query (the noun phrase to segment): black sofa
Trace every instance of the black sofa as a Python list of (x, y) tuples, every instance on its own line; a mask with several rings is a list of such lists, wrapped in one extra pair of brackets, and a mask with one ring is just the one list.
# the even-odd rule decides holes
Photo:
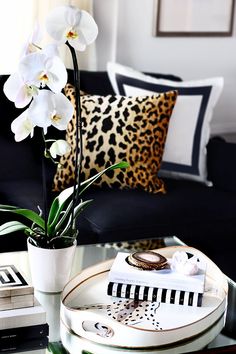
[[(153, 195), (137, 190), (122, 190), (94, 187), (88, 191), (86, 197), (95, 199), (93, 204), (81, 214), (78, 223), (79, 233), (78, 244), (98, 243), (147, 238), (152, 238), (175, 235), (188, 244), (200, 249), (216, 262), (224, 272), (236, 280), (236, 269), (233, 264), (236, 233), (236, 144), (226, 142), (220, 137), (212, 137), (207, 147), (209, 179), (214, 183), (212, 188), (197, 182), (183, 180), (165, 179), (168, 194), (162, 195)], [(1, 165), (0, 182), (0, 203), (16, 205), (37, 210), (37, 205), (42, 205), (41, 151), (40, 138), (36, 133), (33, 139), (29, 138), (20, 143), (16, 143), (10, 129), (10, 125), (13, 119), (20, 114), (20, 110), (15, 108), (13, 103), (9, 102), (3, 93), (2, 88), (7, 76), (2, 75), (0, 79), (0, 114), (1, 118), (0, 139), (0, 161)], [(113, 92), (106, 72), (91, 72), (81, 71), (81, 90), (93, 94), (107, 95)], [(21, 250), (26, 248), (26, 236), (18, 233), (0, 236), (0, 252)], [(50, 162), (47, 167), (47, 174), (49, 193), (55, 168)], [(0, 223), (11, 220), (13, 215), (5, 213), (0, 213)], [(166, 78), (174, 80), (181, 80), (174, 76), (167, 75)], [(69, 82), (73, 74), (69, 71)], [(164, 77), (155, 73), (155, 77)]]

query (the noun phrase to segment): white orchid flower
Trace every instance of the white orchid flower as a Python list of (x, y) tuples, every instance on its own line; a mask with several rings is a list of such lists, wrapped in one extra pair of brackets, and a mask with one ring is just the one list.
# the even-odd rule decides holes
[(51, 146), (49, 150), (51, 155), (54, 159), (58, 156), (63, 156), (65, 154), (70, 152), (71, 150), (71, 148), (70, 144), (66, 141), (62, 139), (58, 139), (60, 140), (55, 141)]
[(61, 59), (57, 56), (50, 57), (42, 52), (38, 53), (33, 53), (26, 56), (22, 59), (19, 65), (19, 71), (29, 85), (33, 85), (37, 87), (43, 87), (48, 86), (53, 92), (57, 93), (61, 91), (66, 84), (67, 80), (67, 72), (64, 64)]
[(198, 270), (198, 264), (197, 257), (194, 256), (190, 258), (189, 259), (187, 253), (183, 251), (176, 251), (173, 255), (171, 261), (171, 269), (179, 273), (181, 273), (187, 275), (192, 275), (197, 274)]
[(37, 87), (28, 85), (27, 84), (21, 75), (17, 72), (9, 76), (4, 85), (3, 90), (6, 96), (10, 101), (14, 102), (16, 107), (18, 108), (22, 108), (28, 105), (34, 96), (37, 95), (38, 90)]
[(33, 136), (33, 133), (35, 125), (33, 123), (30, 119), (29, 116), (29, 110), (27, 109), (19, 116), (12, 122), (11, 127), (12, 132), (15, 134), (15, 141), (19, 142), (20, 141), (24, 140), (26, 138), (30, 135)]
[(48, 16), (46, 22), (46, 27), (48, 32), (56, 41), (64, 43), (68, 41), (71, 46), (75, 49), (80, 51), (84, 51), (87, 45), (91, 44), (96, 38), (98, 33), (98, 28), (92, 16), (88, 12), (79, 9), (73, 6), (61, 6), (54, 9)]
[(56, 128), (60, 130), (65, 130), (69, 122), (73, 115), (74, 110), (73, 106), (70, 101), (66, 97), (66, 96), (61, 93), (56, 94), (48, 90), (41, 90), (35, 99), (34, 99), (29, 108), (29, 114), (31, 119), (34, 124), (44, 129), (45, 135), (48, 127), (52, 125)]
[(40, 26), (38, 22), (36, 22), (36, 23), (33, 30), (25, 44), (23, 46), (22, 52), (20, 57), (23, 57), (31, 53), (37, 52), (40, 49), (38, 45), (41, 41), (43, 36), (42, 35), (42, 31)]
[(33, 31), (26, 42), (23, 47), (21, 56), (20, 57), (22, 58), (27, 55), (30, 54), (41, 51), (41, 53), (43, 53), (50, 57), (55, 56), (59, 56), (60, 54), (58, 49), (58, 45), (56, 43), (52, 43), (46, 44), (44, 48), (41, 48), (40, 43), (43, 37), (42, 32), (42, 30), (38, 22), (36, 22)]

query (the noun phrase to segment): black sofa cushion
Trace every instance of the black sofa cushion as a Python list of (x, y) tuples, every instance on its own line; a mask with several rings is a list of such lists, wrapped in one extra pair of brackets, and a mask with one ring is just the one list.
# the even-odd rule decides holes
[(209, 179), (213, 182), (214, 186), (225, 191), (232, 192), (236, 192), (236, 144), (227, 142), (221, 137), (215, 137), (210, 140), (208, 147), (208, 167)]
[(166, 195), (151, 195), (141, 191), (122, 191), (107, 189), (106, 191), (97, 189), (89, 192), (87, 196), (95, 200), (88, 209), (84, 211), (84, 217), (88, 220), (91, 225), (92, 231), (97, 235), (100, 242), (112, 240), (115, 241), (129, 239), (131, 234), (133, 238), (154, 237), (178, 234), (187, 241), (194, 241), (191, 235), (196, 234), (198, 240), (207, 236), (205, 225), (210, 224), (215, 226), (211, 229), (218, 231), (215, 225), (221, 225), (221, 231), (233, 233), (235, 229), (230, 230), (230, 222), (235, 219), (236, 201), (236, 193), (230, 195), (226, 192), (194, 182), (170, 179), (165, 180), (168, 191)]

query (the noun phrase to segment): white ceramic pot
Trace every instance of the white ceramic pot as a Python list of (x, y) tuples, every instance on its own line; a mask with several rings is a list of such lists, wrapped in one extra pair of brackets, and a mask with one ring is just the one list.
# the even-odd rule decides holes
[(69, 247), (58, 249), (49, 249), (41, 248), (37, 247), (30, 243), (28, 238), (27, 242), (29, 259), (32, 282), (35, 289), (43, 292), (56, 293), (61, 292), (66, 283), (69, 281), (75, 251), (77, 243), (76, 240), (73, 245)]

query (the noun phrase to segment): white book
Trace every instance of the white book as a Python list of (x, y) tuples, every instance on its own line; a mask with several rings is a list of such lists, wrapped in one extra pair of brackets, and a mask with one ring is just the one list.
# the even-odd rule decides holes
[(20, 302), (18, 303), (22, 302), (27, 301), (32, 301), (33, 304), (34, 296), (33, 294), (28, 294), (26, 295), (22, 295), (7, 297), (0, 298), (0, 307), (3, 304), (15, 303)]
[[(34, 296), (33, 294), (29, 294), (29, 295), (18, 296), (9, 298), (0, 298), (0, 307), (0, 311), (3, 310), (22, 308), (26, 307), (30, 307), (34, 306)], [(5, 300), (5, 302), (1, 301), (1, 300)], [(21, 299), (18, 299), (19, 298)]]
[(145, 301), (157, 302), (161, 302), (169, 304), (198, 307), (202, 305), (203, 294), (201, 293), (170, 289), (164, 289), (160, 288), (148, 287), (132, 284), (121, 284), (109, 282), (107, 289), (107, 294), (114, 297), (131, 299)]
[(132, 284), (144, 286), (168, 289), (176, 290), (180, 290), (192, 292), (203, 293), (204, 291), (206, 264), (203, 260), (199, 260), (198, 265), (198, 273), (194, 275), (186, 275), (182, 274), (170, 269), (152, 270), (141, 270), (130, 265), (128, 263), (126, 260), (129, 254), (122, 252), (118, 252), (116, 257), (109, 272), (108, 277), (109, 282), (127, 284)]
[(35, 299), (35, 303), (33, 307), (28, 307), (9, 310), (6, 310), (0, 311), (0, 330), (10, 328), (14, 328), (37, 325), (41, 324), (46, 323), (46, 312), (40, 303)]

